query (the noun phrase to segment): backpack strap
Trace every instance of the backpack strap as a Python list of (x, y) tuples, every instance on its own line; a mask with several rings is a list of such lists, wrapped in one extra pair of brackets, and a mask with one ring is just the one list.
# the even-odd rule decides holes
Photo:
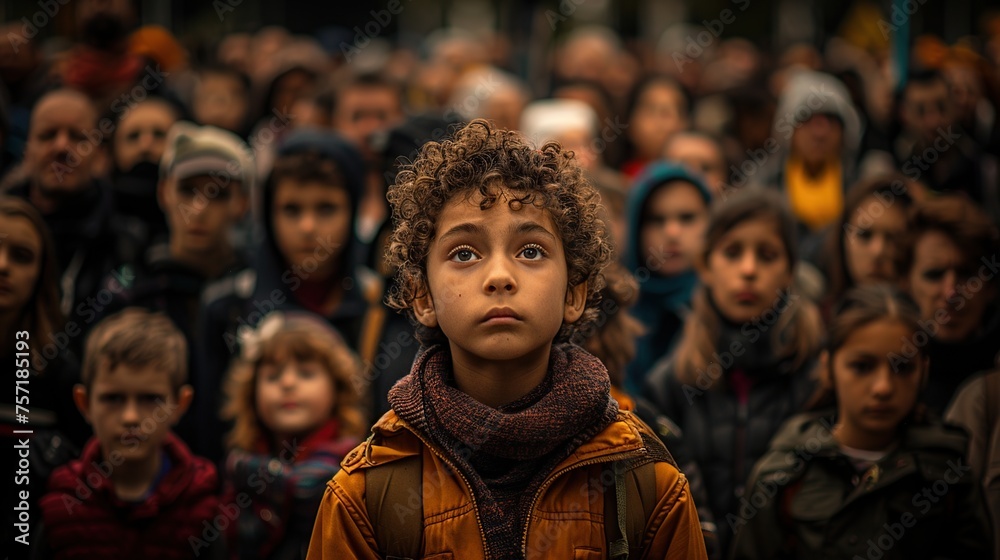
[(422, 460), (421, 453), (365, 470), (365, 500), (368, 516), (374, 531), (379, 550), (386, 560), (410, 560), (419, 558), (423, 534), (422, 473)]
[(358, 353), (366, 365), (373, 364), (376, 356), (378, 344), (380, 341), (387, 313), (385, 307), (381, 301), (384, 289), (384, 282), (374, 274), (366, 271), (364, 275), (359, 274), (359, 279), (363, 284), (364, 298), (367, 303), (367, 310), (364, 316), (358, 342)]
[(615, 461), (610, 467), (614, 475), (614, 485), (602, 486), (604, 490), (604, 526), (608, 549), (608, 558), (612, 560), (624, 560), (641, 557), (642, 541), (646, 525), (656, 506), (655, 461), (648, 461), (638, 464), (628, 461)]

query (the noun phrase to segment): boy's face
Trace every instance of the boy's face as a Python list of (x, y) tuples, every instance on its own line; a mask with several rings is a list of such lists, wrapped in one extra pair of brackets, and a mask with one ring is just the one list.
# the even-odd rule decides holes
[(246, 117), (249, 105), (246, 89), (243, 84), (238, 78), (224, 74), (207, 73), (199, 77), (193, 98), (192, 111), (195, 120), (202, 125), (210, 125), (233, 131), (239, 131), (243, 124)]
[(315, 274), (317, 278), (326, 277), (334, 271), (342, 253), (350, 239), (352, 223), (352, 218), (349, 195), (344, 188), (313, 181), (303, 182), (285, 179), (276, 186), (272, 210), (272, 216), (276, 245), (290, 266), (300, 268), (308, 274)]
[(131, 169), (137, 164), (144, 161), (158, 164), (165, 150), (167, 133), (176, 119), (171, 109), (163, 103), (156, 101), (142, 103), (130, 110), (115, 131), (114, 154), (115, 166), (120, 170), (125, 171)]
[(334, 117), (334, 128), (363, 149), (368, 149), (368, 138), (375, 132), (389, 128), (400, 122), (402, 115), (401, 102), (397, 92), (391, 88), (378, 86), (359, 86), (346, 89), (338, 101)]
[(110, 371), (104, 362), (99, 367), (89, 391), (81, 385), (77, 385), (74, 391), (74, 399), (81, 412), (91, 425), (101, 445), (104, 456), (108, 461), (119, 455), (125, 463), (135, 463), (150, 460), (158, 453), (170, 429), (186, 411), (191, 401), (192, 389), (187, 385), (174, 392), (168, 373), (151, 366), (136, 367), (122, 364)]
[(508, 361), (548, 350), (564, 321), (574, 323), (583, 313), (587, 285), (582, 284), (567, 291), (568, 269), (560, 234), (550, 214), (532, 205), (523, 205), (515, 211), (509, 207), (510, 193), (505, 190), (490, 209), (480, 210), (481, 195), (456, 196), (444, 206), (435, 226), (436, 234), (430, 245), (426, 262), (429, 296), (414, 302), (415, 315), (424, 326), (440, 328), (449, 340), (453, 356), (462, 355), (471, 360)]
[(160, 205), (167, 217), (172, 243), (188, 254), (201, 254), (214, 252), (229, 246), (228, 231), (246, 212), (246, 198), (243, 194), (241, 182), (230, 180), (228, 184), (207, 174), (183, 179), (168, 178), (159, 184)]
[(643, 259), (643, 264), (661, 276), (674, 276), (691, 269), (695, 258), (702, 252), (704, 232), (707, 226), (708, 208), (697, 187), (685, 181), (673, 181), (655, 189), (646, 202), (644, 216), (640, 231), (640, 240)]

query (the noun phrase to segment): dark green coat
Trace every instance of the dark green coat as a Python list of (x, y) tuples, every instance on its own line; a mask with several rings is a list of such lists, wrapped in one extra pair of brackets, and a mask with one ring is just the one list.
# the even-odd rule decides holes
[(967, 438), (961, 431), (935, 422), (907, 427), (895, 450), (862, 474), (858, 474), (832, 437), (833, 417), (805, 413), (791, 418), (773, 439), (770, 449), (754, 467), (738, 514), (725, 520), (738, 528), (732, 551), (734, 559), (789, 559), (793, 558), (871, 560), (952, 558), (988, 560), (992, 552), (990, 531), (979, 488), (964, 458)]

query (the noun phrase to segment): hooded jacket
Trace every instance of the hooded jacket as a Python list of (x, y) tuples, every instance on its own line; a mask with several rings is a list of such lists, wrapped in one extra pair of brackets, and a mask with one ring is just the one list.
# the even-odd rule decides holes
[[(54, 558), (141, 558), (145, 560), (191, 558), (198, 549), (193, 549), (191, 539), (201, 540), (207, 523), (220, 512), (217, 493), (218, 480), (215, 468), (207, 460), (192, 455), (186, 446), (173, 434), (168, 434), (162, 449), (171, 466), (141, 503), (133, 504), (124, 502), (117, 497), (107, 469), (113, 469), (114, 465), (103, 459), (100, 444), (95, 437), (88, 443), (80, 459), (55, 471), (49, 481), (49, 491), (40, 501), (45, 527), (47, 544)], [(206, 547), (217, 546), (204, 541)]]
[(660, 188), (673, 181), (681, 181), (691, 184), (699, 191), (707, 207), (711, 201), (711, 195), (701, 178), (680, 165), (666, 162), (656, 162), (649, 165), (637, 180), (629, 194), (627, 205), (627, 240), (623, 257), (625, 266), (638, 280), (640, 293), (637, 302), (630, 311), (647, 329), (645, 334), (636, 340), (636, 356), (626, 371), (625, 387), (629, 393), (637, 395), (641, 393), (645, 377), (658, 359), (669, 353), (689, 311), (692, 294), (697, 282), (696, 272), (689, 270), (670, 277), (658, 275), (656, 258), (644, 259), (643, 250), (640, 246), (645, 207), (650, 197)]
[[(787, 186), (786, 164), (790, 155), (792, 136), (805, 120), (816, 114), (829, 114), (835, 116), (842, 124), (842, 145), (840, 159), (843, 193), (855, 181), (857, 164), (862, 135), (862, 123), (844, 84), (832, 75), (808, 70), (798, 72), (791, 77), (779, 99), (770, 136), (764, 147), (752, 154), (748, 153), (748, 159), (739, 166), (751, 185), (773, 188), (785, 191)], [(801, 223), (800, 232), (801, 244), (809, 261), (821, 239), (819, 235), (811, 235), (810, 229)], [(753, 173), (745, 172), (752, 165)]]
[[(199, 452), (215, 459), (221, 459), (221, 439), (224, 428), (217, 418), (222, 401), (216, 398), (198, 399), (197, 394), (219, 396), (222, 379), (232, 356), (239, 351), (239, 330), (254, 327), (268, 313), (275, 310), (300, 311), (306, 310), (299, 299), (309, 273), (289, 266), (278, 248), (271, 218), (276, 185), (271, 176), (265, 183), (262, 195), (261, 214), (264, 227), (252, 259), (252, 269), (206, 288), (202, 302), (202, 325), (204, 333), (196, 384), (195, 412), (205, 428)], [(331, 254), (339, 250), (338, 277), (330, 280), (331, 284), (339, 284), (343, 290), (340, 304), (326, 319), (342, 336), (351, 349), (360, 354), (370, 368), (365, 374), (375, 388), (382, 379), (398, 379), (408, 373), (418, 346), (411, 334), (412, 329), (406, 319), (382, 309), (382, 320), (373, 355), (366, 355), (360, 346), (370, 323), (370, 310), (375, 306), (382, 307), (382, 281), (375, 272), (356, 264), (362, 249), (352, 234), (346, 247), (327, 246), (325, 240), (319, 239), (320, 245)], [(326, 159), (334, 161), (343, 176), (352, 212), (351, 233), (355, 230), (358, 202), (363, 191), (364, 171), (362, 156), (348, 141), (332, 132), (304, 129), (293, 132), (279, 148), (278, 157), (305, 152), (316, 152)]]
[(920, 558), (989, 559), (992, 553), (990, 531), (977, 483), (964, 459), (966, 439), (960, 430), (937, 423), (916, 424), (904, 428), (897, 447), (861, 475), (840, 451), (832, 434), (833, 418), (819, 414), (803, 414), (790, 419), (773, 441), (768, 452), (753, 469), (739, 513), (729, 518), (739, 528), (731, 556), (735, 560), (878, 558), (885, 560)]
[[(447, 457), (446, 451), (390, 411), (373, 427), (373, 436), (350, 453), (341, 465), (342, 469), (328, 484), (316, 520), (307, 560), (332, 560), (346, 557), (373, 560), (381, 558), (365, 504), (365, 477), (369, 469), (418, 454), (422, 456), (423, 545), (421, 557), (438, 560), (486, 558), (484, 538), (475, 500), (469, 484)], [(621, 412), (615, 421), (553, 469), (535, 497), (522, 543), (525, 558), (605, 558), (607, 545), (603, 525), (604, 521), (603, 498), (591, 499), (587, 491), (611, 461), (643, 456), (648, 453), (644, 440), (656, 436), (629, 412)], [(704, 542), (686, 478), (670, 463), (657, 462), (655, 466), (656, 506), (645, 530), (643, 558), (672, 560), (705, 558)]]

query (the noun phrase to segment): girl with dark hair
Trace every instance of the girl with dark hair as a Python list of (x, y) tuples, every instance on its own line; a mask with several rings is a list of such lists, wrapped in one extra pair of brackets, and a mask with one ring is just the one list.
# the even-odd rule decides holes
[(879, 284), (853, 289), (845, 297), (831, 323), (826, 348), (819, 370), (822, 384), (815, 406), (832, 403), (836, 410), (798, 415), (786, 423), (756, 466), (745, 489), (745, 505), (730, 522), (738, 528), (732, 557), (736, 559), (814, 558), (823, 554), (838, 558), (989, 558), (992, 549), (986, 515), (977, 481), (962, 461), (968, 440), (962, 432), (928, 417), (918, 398), (929, 372), (928, 357), (920, 344), (908, 353), (907, 344), (925, 335), (918, 306), (912, 299), (888, 285)]
[(754, 462), (766, 451), (768, 443), (781, 424), (800, 409), (814, 389), (808, 373), (820, 346), (821, 324), (816, 306), (792, 290), (797, 255), (794, 218), (778, 193), (750, 188), (738, 191), (712, 208), (703, 249), (695, 263), (702, 286), (695, 291), (692, 309), (674, 352), (653, 368), (647, 380), (646, 395), (667, 416), (679, 424), (703, 475), (723, 550), (733, 532), (726, 520), (740, 508), (744, 482)]

